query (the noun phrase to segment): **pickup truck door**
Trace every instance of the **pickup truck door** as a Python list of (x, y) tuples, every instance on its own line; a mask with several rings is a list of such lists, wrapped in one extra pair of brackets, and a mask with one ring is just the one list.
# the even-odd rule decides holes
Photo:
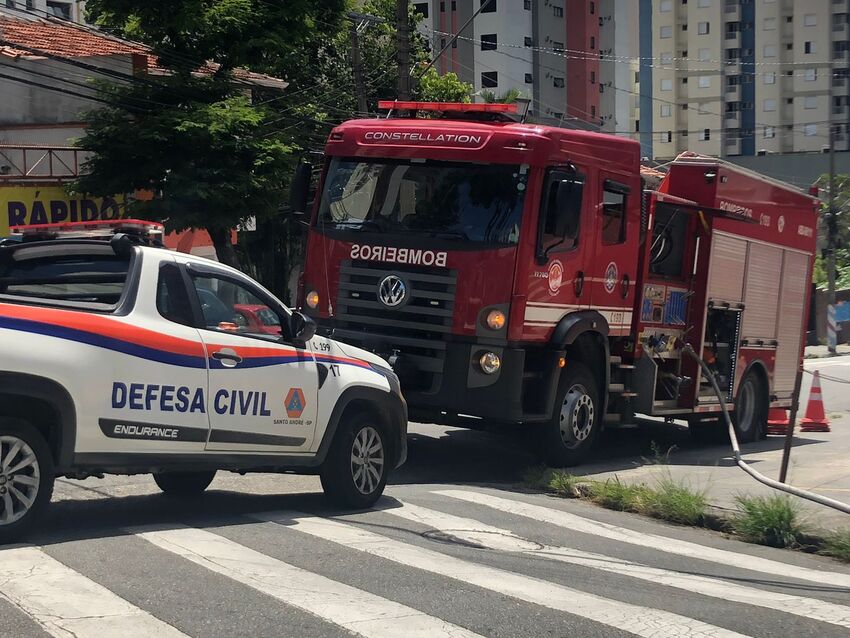
[[(260, 453), (306, 452), (311, 449), (316, 430), (318, 371), (312, 352), (287, 341), (288, 317), (278, 302), (249, 280), (212, 266), (194, 267), (193, 263), (188, 269), (192, 292), (196, 293), (202, 319), (199, 331), (205, 347), (209, 373), (207, 401), (210, 429), (206, 450)], [(240, 306), (267, 306), (266, 325), (259, 327), (246, 321)], [(281, 329), (275, 335), (273, 315)]]

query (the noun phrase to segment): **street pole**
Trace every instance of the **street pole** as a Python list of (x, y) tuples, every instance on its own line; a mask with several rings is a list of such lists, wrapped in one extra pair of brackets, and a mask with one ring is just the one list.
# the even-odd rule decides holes
[(403, 101), (410, 100), (411, 95), (410, 50), (409, 17), (408, 8), (409, 0), (396, 0), (397, 53), (398, 73), (398, 82), (397, 99)]
[(355, 92), (358, 112), (361, 116), (368, 112), (368, 108), (364, 81), (361, 55), (360, 48), (360, 42), (357, 21), (351, 20), (350, 33), (352, 66), (354, 78)]
[(828, 102), (829, 112), (829, 181), (827, 225), (827, 253), (828, 287), (828, 324), (827, 329), (829, 355), (835, 355), (837, 350), (837, 333), (834, 313), (836, 304), (835, 275), (836, 264), (835, 257), (837, 220), (836, 221), (835, 198), (835, 135), (833, 95), (834, 69), (834, 59), (830, 59), (830, 65)]

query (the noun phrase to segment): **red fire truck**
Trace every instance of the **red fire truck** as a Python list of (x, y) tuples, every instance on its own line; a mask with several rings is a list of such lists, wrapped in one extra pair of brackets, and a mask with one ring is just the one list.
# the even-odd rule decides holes
[[(347, 121), (331, 132), (310, 228), (300, 305), (338, 339), (375, 351), (389, 360), (400, 378), (413, 420), (475, 427), (496, 423), (521, 424), (537, 432), (546, 461), (562, 466), (584, 460), (602, 428), (631, 422), (635, 414), (688, 420), (695, 431), (721, 427), (718, 400), (694, 361), (682, 355), (687, 342), (709, 362), (725, 394), (742, 442), (764, 435), (768, 408), (790, 406), (802, 350), (817, 226), (817, 201), (798, 189), (717, 159), (686, 153), (675, 159), (657, 190), (646, 189), (641, 177), (639, 143), (622, 137), (522, 123), (512, 116), (513, 105), (390, 103), (381, 106), (405, 110), (409, 116)], [(306, 167), (298, 172), (293, 190), (296, 209), (304, 211)]]

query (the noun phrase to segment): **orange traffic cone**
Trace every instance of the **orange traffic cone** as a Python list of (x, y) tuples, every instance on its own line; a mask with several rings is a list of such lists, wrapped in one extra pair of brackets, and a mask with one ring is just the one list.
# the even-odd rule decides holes
[(787, 427), (789, 423), (789, 419), (786, 409), (782, 408), (770, 408), (769, 411), (767, 421), (767, 434), (772, 435), (785, 435), (787, 432)]
[(819, 371), (815, 370), (807, 407), (806, 416), (802, 419), (800, 430), (806, 432), (830, 432), (829, 422), (825, 415), (821, 391)]

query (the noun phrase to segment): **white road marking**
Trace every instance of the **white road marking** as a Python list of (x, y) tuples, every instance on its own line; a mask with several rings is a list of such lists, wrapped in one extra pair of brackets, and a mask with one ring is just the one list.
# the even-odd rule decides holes
[(130, 638), (186, 638), (185, 634), (130, 603), (99, 584), (83, 576), (35, 547), (22, 547), (0, 551), (0, 595), (22, 610), (51, 635), (58, 638), (102, 638), (106, 636), (120, 636)]
[(494, 496), (489, 494), (459, 490), (438, 490), (435, 494), (486, 506), (504, 512), (552, 524), (585, 534), (669, 553), (783, 577), (792, 578), (850, 589), (850, 575), (807, 568), (741, 553), (714, 548), (672, 538), (648, 533), (643, 533), (582, 517), (563, 511)]
[(581, 617), (640, 636), (651, 638), (697, 636), (724, 637), (741, 636), (741, 634), (676, 614), (612, 600), (542, 580), (455, 558), (448, 555), (384, 537), (348, 524), (293, 512), (278, 512), (255, 516), (260, 519), (280, 523), (292, 529), (407, 566), (443, 576), (527, 602)]
[(748, 587), (724, 580), (646, 566), (614, 557), (567, 548), (551, 546), (529, 549), (534, 543), (517, 536), (511, 531), (494, 527), (473, 519), (464, 518), (406, 503), (400, 507), (384, 510), (386, 513), (425, 525), (432, 529), (493, 550), (522, 552), (528, 555), (591, 568), (622, 575), (711, 597), (780, 611), (810, 619), (850, 628), (850, 607), (835, 604), (805, 597), (785, 594)]
[(361, 636), (380, 638), (393, 638), (399, 635), (402, 626), (404, 636), (474, 638), (477, 634), (409, 607), (288, 564), (205, 530), (190, 528), (178, 528), (164, 531), (149, 531), (135, 530), (139, 536), (160, 548), (178, 555), (209, 570), (223, 575), (288, 604), (304, 610)]

